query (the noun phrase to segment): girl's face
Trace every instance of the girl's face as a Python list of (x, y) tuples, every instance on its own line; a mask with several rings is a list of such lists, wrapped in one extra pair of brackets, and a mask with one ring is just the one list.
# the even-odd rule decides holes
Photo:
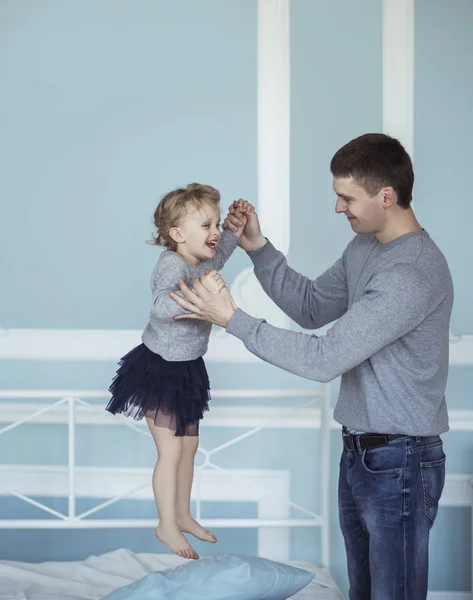
[(215, 255), (217, 246), (221, 236), (220, 227), (220, 212), (216, 207), (209, 203), (205, 203), (200, 207), (190, 207), (187, 213), (178, 226), (171, 229), (170, 234), (177, 244), (177, 251), (185, 260), (191, 264), (198, 264), (203, 261), (212, 259)]

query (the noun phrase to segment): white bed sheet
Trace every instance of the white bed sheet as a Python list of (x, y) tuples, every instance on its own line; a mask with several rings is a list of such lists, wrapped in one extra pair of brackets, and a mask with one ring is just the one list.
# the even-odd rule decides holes
[[(84, 561), (66, 562), (29, 563), (10, 561), (0, 561), (0, 600), (98, 600), (112, 591), (143, 577), (151, 572), (177, 566), (186, 561), (174, 555), (162, 554), (136, 554), (124, 548), (98, 556), (91, 556)], [(292, 598), (296, 600), (344, 600), (327, 569), (302, 562), (289, 563), (314, 572), (316, 576), (312, 582)]]

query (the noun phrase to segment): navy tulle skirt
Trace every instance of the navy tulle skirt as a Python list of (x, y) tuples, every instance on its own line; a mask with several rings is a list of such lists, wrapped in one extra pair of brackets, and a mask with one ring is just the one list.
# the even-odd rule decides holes
[(139, 420), (146, 416), (152, 418), (156, 425), (166, 427), (174, 431), (176, 436), (198, 435), (199, 423), (208, 407), (210, 386), (207, 371), (202, 357), (188, 361), (167, 361), (147, 348), (144, 344), (140, 344), (122, 358), (109, 390), (113, 396), (105, 409), (114, 414), (121, 413)]

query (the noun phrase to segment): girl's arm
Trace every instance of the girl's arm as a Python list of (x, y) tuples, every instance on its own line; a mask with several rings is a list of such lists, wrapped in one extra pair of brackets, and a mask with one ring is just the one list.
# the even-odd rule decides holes
[(239, 237), (234, 233), (228, 229), (222, 231), (221, 237), (216, 249), (216, 256), (211, 260), (205, 261), (206, 267), (211, 270), (214, 269), (218, 271), (221, 270), (224, 265), (238, 245), (239, 241)]
[[(228, 228), (223, 230), (219, 243), (216, 250), (216, 255), (213, 260), (205, 262), (209, 269), (214, 269), (218, 271), (222, 268), (239, 243), (239, 239), (244, 229), (245, 225), (244, 222), (237, 230), (235, 233)], [(240, 217), (246, 221), (245, 213), (254, 212), (254, 206), (245, 200), (241, 199), (233, 203), (233, 206), (238, 206)]]
[(180, 290), (178, 281), (180, 277), (191, 284), (191, 278), (190, 273), (185, 261), (174, 253), (166, 251), (162, 253), (152, 276), (151, 286), (153, 296), (151, 310), (151, 317), (155, 320), (163, 320), (168, 321), (173, 320), (173, 317), (186, 312), (176, 302), (171, 299), (169, 295), (172, 290), (182, 296)]

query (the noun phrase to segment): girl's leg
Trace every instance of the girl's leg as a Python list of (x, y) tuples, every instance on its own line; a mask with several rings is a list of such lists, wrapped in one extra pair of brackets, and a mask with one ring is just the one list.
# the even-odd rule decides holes
[(191, 517), (190, 510), (190, 502), (191, 492), (194, 470), (194, 458), (198, 448), (199, 440), (198, 435), (188, 436), (183, 436), (183, 448), (181, 460), (179, 465), (177, 483), (177, 521), (181, 531), (192, 534), (200, 540), (214, 543), (218, 540), (214, 534), (206, 530), (196, 521)]
[(159, 523), (156, 533), (158, 540), (165, 544), (175, 553), (184, 558), (198, 559), (198, 553), (191, 547), (181, 531), (177, 521), (177, 512), (176, 508), (178, 471), (183, 453), (183, 437), (177, 437), (173, 430), (155, 425), (154, 420), (146, 416), (147, 423), (157, 448), (158, 458), (153, 474), (152, 482), (159, 518)]

